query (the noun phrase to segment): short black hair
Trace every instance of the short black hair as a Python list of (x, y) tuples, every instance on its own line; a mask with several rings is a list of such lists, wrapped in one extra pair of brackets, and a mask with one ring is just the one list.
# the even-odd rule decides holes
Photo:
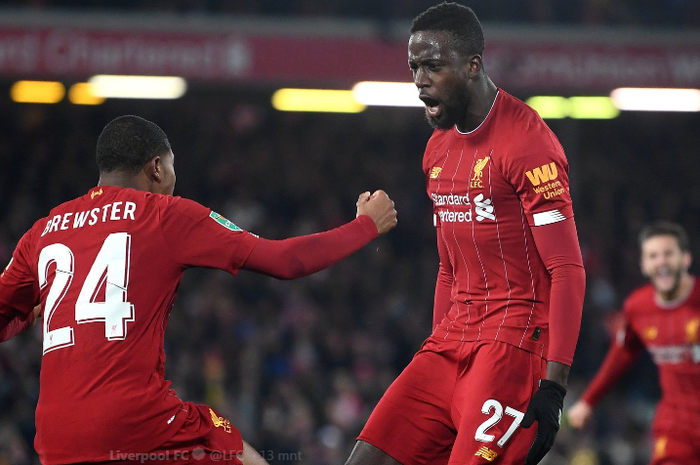
[(667, 221), (659, 221), (643, 228), (639, 236), (639, 246), (641, 247), (645, 241), (653, 237), (662, 236), (671, 236), (676, 239), (681, 251), (686, 252), (690, 250), (689, 238), (684, 228), (679, 224)]
[(454, 37), (454, 47), (462, 56), (483, 55), (484, 47), (484, 38), (482, 26), (476, 15), (472, 9), (463, 5), (452, 2), (443, 2), (428, 9), (414, 18), (410, 32), (413, 34), (419, 31), (446, 31)]
[(133, 115), (125, 115), (114, 119), (106, 125), (98, 138), (96, 152), (97, 165), (100, 173), (106, 173), (114, 171), (120, 171), (131, 174), (137, 174), (148, 161), (157, 156), (161, 156), (172, 149), (165, 133), (158, 125), (141, 117)]

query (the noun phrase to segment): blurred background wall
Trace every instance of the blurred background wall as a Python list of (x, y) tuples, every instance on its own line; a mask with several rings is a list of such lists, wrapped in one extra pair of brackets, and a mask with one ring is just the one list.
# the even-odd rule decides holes
[[(271, 95), (281, 87), (350, 89), (359, 80), (411, 81), (405, 55), (410, 18), (434, 3), (422, 0), (208, 0), (95, 0), (3, 0), (0, 6), (0, 264), (7, 263), (20, 236), (55, 205), (81, 195), (98, 182), (93, 152), (99, 131), (112, 117), (134, 113), (158, 123), (170, 137), (179, 176), (175, 194), (198, 200), (254, 233), (273, 239), (314, 232), (342, 224), (354, 217), (356, 196), (364, 190), (385, 189), (396, 202), (400, 226), (354, 256), (324, 272), (288, 283), (244, 272), (237, 277), (199, 269), (187, 273), (166, 334), (167, 374), (181, 398), (211, 404), (227, 416), (271, 464), (342, 464), (375, 403), (429, 334), (437, 259), (430, 203), (425, 193), (420, 159), (430, 132), (421, 108), (369, 106), (359, 113), (282, 112), (271, 107)], [(588, 277), (586, 304), (567, 402), (572, 404), (598, 367), (609, 344), (618, 309), (627, 293), (643, 282), (638, 269), (637, 233), (644, 224), (659, 219), (678, 221), (689, 230), (695, 256), (700, 256), (699, 112), (622, 111), (609, 119), (566, 117), (546, 119), (567, 151), (576, 219)], [(523, 100), (536, 96), (607, 96), (616, 87), (700, 87), (700, 3), (696, 0), (528, 0), (496, 1), (468, 1), (484, 24), (486, 36), (485, 66), (495, 83)], [(653, 365), (645, 356), (596, 410), (595, 421), (581, 434), (564, 424), (547, 464), (634, 465), (647, 463), (651, 447), (648, 426), (659, 393)], [(41, 328), (35, 328), (0, 346), (0, 463), (23, 465), (39, 463), (32, 446), (41, 354)], [(74, 104), (68, 93), (54, 104), (21, 103), (12, 99), (13, 85), (23, 79), (57, 81), (66, 91), (99, 73), (182, 76), (188, 88), (181, 98), (161, 100), (108, 98), (97, 105)]]

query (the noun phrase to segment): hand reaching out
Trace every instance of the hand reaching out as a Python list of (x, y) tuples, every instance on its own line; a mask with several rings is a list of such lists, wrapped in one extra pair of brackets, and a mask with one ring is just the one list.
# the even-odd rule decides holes
[(586, 402), (582, 400), (578, 400), (568, 411), (567, 414), (567, 418), (571, 426), (576, 429), (580, 429), (584, 428), (589, 421), (592, 415), (593, 408)]

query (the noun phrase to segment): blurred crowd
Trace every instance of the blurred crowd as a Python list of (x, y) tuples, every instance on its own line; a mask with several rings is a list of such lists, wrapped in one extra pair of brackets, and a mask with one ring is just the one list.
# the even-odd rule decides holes
[[(437, 2), (433, 0), (376, 0), (368, 1), (346, 0), (124, 0), (115, 1), (108, 0), (4, 0), (2, 4), (37, 9), (52, 8), (90, 10), (112, 10), (158, 12), (250, 15), (266, 17), (337, 17), (375, 19), (381, 21), (409, 19)], [(700, 27), (700, 2), (694, 0), (474, 0), (461, 2), (474, 8), (482, 21), (517, 23), (606, 25), (619, 26), (674, 27), (695, 28)]]
[[(227, 416), (271, 464), (335, 465), (343, 463), (373, 406), (430, 333), (432, 301), (437, 265), (430, 201), (425, 193), (420, 159), (430, 131), (420, 109), (369, 109), (357, 115), (326, 115), (275, 112), (262, 100), (219, 92), (192, 92), (181, 100), (160, 102), (110, 101), (98, 107), (19, 105), (0, 95), (0, 264), (7, 263), (21, 234), (55, 205), (85, 193), (98, 181), (93, 152), (99, 131), (111, 119), (122, 114), (137, 114), (157, 122), (168, 133), (176, 159), (176, 194), (199, 201), (255, 234), (274, 239), (315, 232), (342, 224), (354, 217), (356, 197), (365, 190), (385, 189), (396, 202), (399, 226), (355, 255), (324, 272), (295, 281), (280, 281), (243, 271), (235, 278), (220, 271), (188, 270), (166, 332), (166, 374), (181, 398), (210, 404)], [(643, 282), (638, 270), (636, 235), (644, 223), (661, 218), (682, 222), (694, 239), (700, 237), (700, 190), (695, 161), (700, 143), (697, 114), (625, 114), (612, 121), (559, 120), (550, 122), (569, 155), (575, 212), (588, 278), (586, 305), (567, 403), (574, 401), (603, 358), (621, 301), (630, 290)], [(575, 433), (565, 424), (547, 463), (579, 465), (634, 465), (646, 463), (651, 449), (647, 429), (658, 393), (652, 362), (644, 358), (597, 410), (594, 423), (582, 433)], [(41, 329), (39, 325), (0, 346), (0, 464), (29, 465), (39, 463), (32, 447), (41, 355)], [(698, 239), (692, 249), (698, 256)]]

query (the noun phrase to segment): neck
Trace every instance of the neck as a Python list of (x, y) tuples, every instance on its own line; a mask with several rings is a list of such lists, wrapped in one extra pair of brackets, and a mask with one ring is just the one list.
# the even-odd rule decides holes
[(484, 122), (490, 111), (494, 103), (498, 90), (494, 83), (490, 79), (486, 74), (485, 76), (474, 84), (475, 88), (466, 110), (463, 121), (457, 124), (457, 129), (461, 132), (471, 132)]
[(657, 292), (657, 296), (660, 301), (664, 303), (671, 303), (684, 300), (689, 296), (693, 288), (693, 278), (686, 272), (681, 278), (678, 286), (674, 289), (669, 292), (661, 293), (663, 292)]
[(144, 182), (141, 176), (128, 174), (121, 172), (114, 171), (107, 173), (101, 173), (98, 183), (98, 186), (106, 185), (127, 188), (132, 188), (138, 190), (150, 191), (148, 187)]

